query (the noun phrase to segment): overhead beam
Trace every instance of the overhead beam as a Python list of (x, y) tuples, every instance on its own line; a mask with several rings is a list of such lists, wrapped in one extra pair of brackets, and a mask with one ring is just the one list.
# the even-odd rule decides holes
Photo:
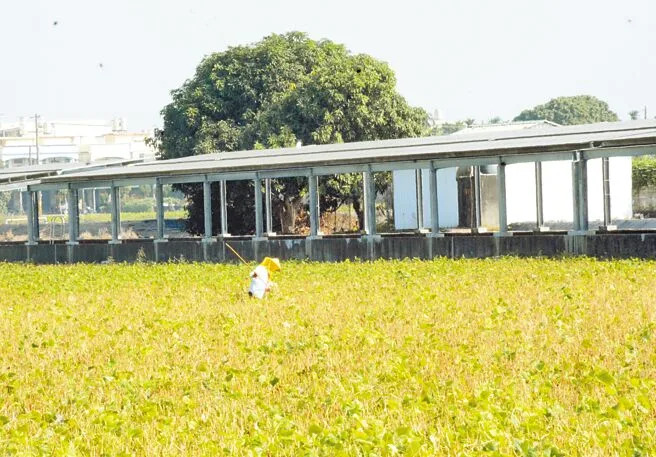
[(572, 151), (564, 151), (562, 152), (556, 152), (532, 154), (521, 155), (503, 155), (499, 156), (499, 161), (507, 164), (505, 165), (524, 163), (534, 162), (538, 161), (542, 162), (561, 161), (570, 161), (572, 156)]
[(652, 155), (656, 155), (656, 145), (647, 145), (643, 146), (612, 147), (591, 149), (582, 151), (582, 157), (588, 160), (606, 157), (624, 157), (631, 156)]
[(243, 180), (253, 180), (257, 178), (261, 180), (258, 173), (254, 172), (237, 172), (233, 173), (207, 173), (207, 180), (212, 181), (219, 181), (224, 180), (228, 181)]
[(27, 186), (27, 191), (46, 191), (55, 190), (55, 191), (69, 188), (68, 187), (68, 183), (61, 182), (63, 183), (46, 183), (32, 184)]

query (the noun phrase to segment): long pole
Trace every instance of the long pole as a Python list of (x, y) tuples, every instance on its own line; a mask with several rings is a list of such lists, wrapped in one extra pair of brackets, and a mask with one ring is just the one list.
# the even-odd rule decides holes
[(609, 163), (609, 157), (602, 157), (602, 171), (603, 193), (604, 227), (608, 227), (611, 223), (611, 203), (610, 186)]
[(537, 228), (539, 229), (544, 226), (543, 198), (542, 171), (542, 166), (541, 162), (537, 161), (535, 163), (535, 176), (536, 198), (536, 216)]
[(35, 117), (35, 138), (36, 154), (37, 166), (40, 162), (39, 146), (38, 127), (38, 123), (39, 115), (35, 113), (34, 119)]
[(231, 245), (226, 242), (225, 245), (240, 259), (243, 263), (248, 265), (248, 262), (240, 255), (239, 254)]

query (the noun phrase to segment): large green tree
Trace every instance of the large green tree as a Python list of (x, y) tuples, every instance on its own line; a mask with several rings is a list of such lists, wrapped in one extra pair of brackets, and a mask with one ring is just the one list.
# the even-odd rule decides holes
[[(394, 73), (387, 64), (364, 54), (351, 54), (344, 46), (327, 40), (315, 41), (298, 32), (281, 35), (272, 35), (253, 45), (232, 47), (226, 51), (212, 54), (202, 60), (195, 75), (172, 93), (173, 101), (162, 110), (164, 120), (163, 129), (156, 130), (154, 140), (163, 159), (215, 152), (293, 146), (299, 141), (306, 145), (419, 136), (428, 129), (427, 114), (423, 109), (411, 107), (397, 91)], [(330, 210), (350, 201), (362, 218), (360, 203), (361, 176), (355, 175), (339, 175), (322, 179), (320, 185), (322, 209)], [(276, 179), (274, 187), (275, 227), (291, 224), (307, 187), (306, 179)], [(230, 182), (228, 186), (229, 226), (235, 231), (251, 231), (254, 225), (252, 182)], [(186, 185), (181, 187), (189, 199), (189, 230), (198, 234), (202, 229), (202, 192), (199, 186)], [(378, 178), (377, 183), (380, 192), (387, 186), (388, 180)], [(218, 203), (218, 192), (213, 192), (214, 203)], [(214, 215), (214, 226), (218, 227), (218, 215)]]
[(618, 121), (619, 119), (616, 113), (610, 110), (607, 103), (595, 97), (587, 95), (579, 95), (577, 96), (559, 97), (551, 100), (544, 104), (523, 111), (513, 120), (518, 121), (538, 120), (545, 119), (563, 125), (569, 125), (611, 121)]

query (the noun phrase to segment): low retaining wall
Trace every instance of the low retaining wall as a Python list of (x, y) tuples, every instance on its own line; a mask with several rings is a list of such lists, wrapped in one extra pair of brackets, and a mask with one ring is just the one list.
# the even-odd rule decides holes
[[(332, 237), (314, 239), (296, 238), (278, 238), (258, 240), (240, 238), (228, 239), (228, 243), (243, 257), (250, 260), (260, 260), (267, 255), (284, 259), (325, 261), (329, 262), (360, 259), (369, 260), (381, 258), (394, 259), (411, 258), (430, 259), (436, 257), (463, 258), (479, 258), (499, 256), (540, 256), (553, 257), (567, 255), (583, 255), (601, 258), (656, 258), (656, 233), (624, 233), (573, 235), (550, 233), (496, 237), (489, 235), (457, 235), (438, 238), (421, 236)], [(210, 242), (195, 239), (158, 242), (151, 240), (131, 240), (116, 244), (102, 242), (86, 242), (70, 245), (64, 243), (27, 245), (20, 243), (0, 244), (0, 261), (45, 264), (84, 262), (93, 263), (112, 261), (120, 262), (149, 261), (164, 262), (178, 260), (220, 262), (234, 262), (239, 261), (222, 240)]]

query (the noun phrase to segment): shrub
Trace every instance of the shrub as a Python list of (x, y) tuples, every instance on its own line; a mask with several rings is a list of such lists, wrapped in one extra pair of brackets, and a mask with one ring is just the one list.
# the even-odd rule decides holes
[(642, 188), (652, 186), (656, 186), (656, 157), (652, 156), (641, 156), (633, 159), (632, 170), (632, 177), (633, 187), (635, 191), (639, 190)]
[(154, 211), (154, 207), (153, 203), (151, 199), (126, 199), (122, 205), (121, 211), (126, 212), (147, 212)]

